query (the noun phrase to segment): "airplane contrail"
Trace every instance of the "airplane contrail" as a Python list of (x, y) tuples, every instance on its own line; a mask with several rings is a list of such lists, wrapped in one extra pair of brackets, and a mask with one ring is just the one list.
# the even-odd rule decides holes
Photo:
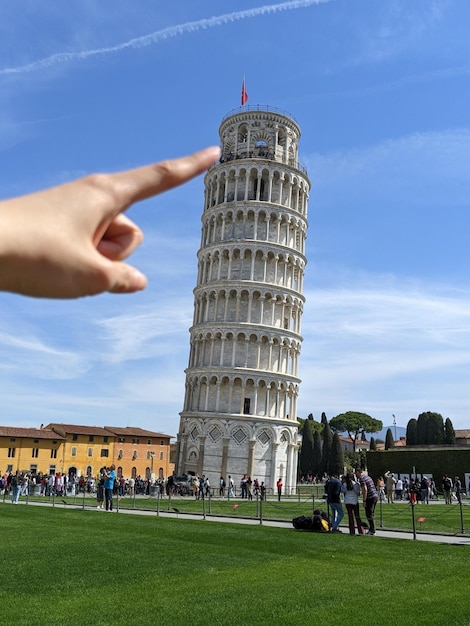
[(334, 0), (293, 0), (284, 2), (231, 13), (172, 26), (110, 47), (106, 47), (78, 52), (65, 52), (57, 53), (36, 61), (20, 66), (0, 69), (0, 75), (20, 74), (42, 70), (57, 64), (84, 60), (92, 56), (113, 54), (131, 48), (140, 48), (152, 45), (169, 38), (216, 27), (242, 20), (277, 12), (297, 9), (331, 2)]

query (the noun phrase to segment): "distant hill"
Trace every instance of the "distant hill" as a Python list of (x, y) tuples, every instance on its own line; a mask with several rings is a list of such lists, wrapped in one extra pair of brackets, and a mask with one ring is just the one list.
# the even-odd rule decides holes
[[(381, 439), (385, 441), (387, 430), (390, 429), (395, 440), (399, 440), (401, 436), (402, 437), (406, 436), (406, 427), (394, 426), (393, 424), (388, 426), (384, 426), (382, 430), (376, 433), (367, 433), (368, 441), (372, 436), (376, 439)], [(396, 436), (394, 435), (396, 431)]]

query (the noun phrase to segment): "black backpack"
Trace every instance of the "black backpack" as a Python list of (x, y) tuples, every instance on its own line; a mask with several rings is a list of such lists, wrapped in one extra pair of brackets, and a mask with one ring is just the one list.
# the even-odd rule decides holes
[(292, 522), (295, 529), (300, 530), (312, 530), (312, 517), (306, 516), (298, 516), (300, 517), (293, 518)]

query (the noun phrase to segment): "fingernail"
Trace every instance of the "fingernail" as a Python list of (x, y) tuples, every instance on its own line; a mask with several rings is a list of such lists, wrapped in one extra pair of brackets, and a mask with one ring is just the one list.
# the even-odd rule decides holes
[(135, 291), (144, 290), (147, 285), (147, 280), (146, 276), (137, 270), (133, 270), (130, 275), (129, 285), (129, 289)]

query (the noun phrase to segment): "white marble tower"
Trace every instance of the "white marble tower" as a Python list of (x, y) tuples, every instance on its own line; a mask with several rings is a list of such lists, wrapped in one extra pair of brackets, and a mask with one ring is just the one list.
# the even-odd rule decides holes
[(305, 168), (298, 162), (299, 125), (289, 114), (268, 106), (245, 106), (231, 112), (222, 121), (219, 129), (222, 157), (206, 174), (201, 246), (198, 252), (198, 275), (194, 295), (194, 318), (190, 333), (190, 354), (186, 377), (186, 390), (178, 437), (176, 474), (195, 473), (208, 476), (213, 487), (218, 486), (219, 478), (231, 475), (237, 484), (244, 474), (264, 482), (268, 490), (274, 489), (277, 478), (282, 477), (286, 494), (294, 490), (297, 476), (297, 401), (299, 389), (298, 365), (302, 339), (301, 320), (304, 303), (303, 288), (308, 201), (310, 184)]

